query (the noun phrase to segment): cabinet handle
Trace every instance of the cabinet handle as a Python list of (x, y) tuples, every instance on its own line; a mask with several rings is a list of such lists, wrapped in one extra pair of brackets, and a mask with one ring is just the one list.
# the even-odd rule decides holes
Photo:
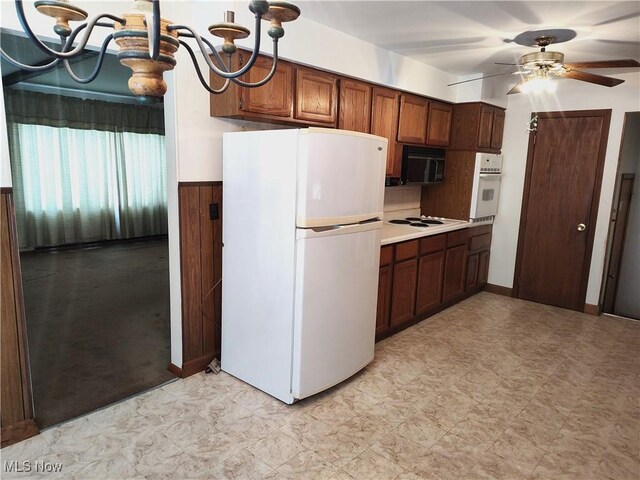
[(583, 223), (579, 223), (577, 227), (577, 229), (580, 233), (581, 232), (586, 230), (586, 225)]

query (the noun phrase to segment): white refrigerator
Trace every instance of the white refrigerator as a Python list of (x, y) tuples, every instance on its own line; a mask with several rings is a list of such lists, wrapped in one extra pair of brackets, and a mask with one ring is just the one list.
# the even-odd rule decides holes
[(371, 362), (374, 352), (381, 223), (382, 218), (387, 140), (377, 136), (332, 129), (309, 128), (268, 131), (225, 133), (223, 137), (223, 268), (222, 291), (222, 370), (287, 403), (313, 395), (345, 380)]

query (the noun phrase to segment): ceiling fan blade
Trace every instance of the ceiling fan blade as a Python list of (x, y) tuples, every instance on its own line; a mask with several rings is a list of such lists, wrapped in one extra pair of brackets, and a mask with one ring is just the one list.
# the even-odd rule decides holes
[(519, 93), (523, 92), (522, 91), (521, 89), (524, 84), (525, 81), (524, 80), (520, 80), (518, 83), (507, 92), (507, 95)]
[(589, 73), (576, 70), (570, 70), (561, 75), (562, 78), (568, 78), (587, 82), (600, 85), (609, 87), (613, 87), (620, 84), (624, 82), (624, 80)]
[(515, 66), (519, 66), (519, 64), (513, 63), (498, 62), (494, 62), (494, 64), (499, 65)]
[(572, 69), (584, 69), (607, 68), (627, 68), (640, 67), (640, 62), (633, 59), (622, 59), (618, 60), (614, 60), (583, 62), (564, 63), (565, 68)]
[(451, 86), (465, 83), (484, 79), (489, 78), (501, 76), (515, 73), (519, 73), (517, 72), (506, 72), (504, 73), (489, 75), (475, 78), (449, 84), (446, 86)]

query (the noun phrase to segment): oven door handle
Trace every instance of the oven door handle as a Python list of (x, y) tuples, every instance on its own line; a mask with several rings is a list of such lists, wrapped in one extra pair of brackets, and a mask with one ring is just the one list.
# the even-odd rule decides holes
[(499, 178), (501, 175), (501, 173), (481, 173), (477, 176), (479, 176), (479, 178)]

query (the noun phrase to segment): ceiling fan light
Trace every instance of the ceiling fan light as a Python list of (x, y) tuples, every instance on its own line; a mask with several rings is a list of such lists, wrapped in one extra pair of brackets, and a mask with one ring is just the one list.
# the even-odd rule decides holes
[(554, 81), (547, 77), (538, 77), (528, 80), (522, 85), (521, 90), (526, 93), (538, 94), (545, 93), (553, 93), (556, 91), (557, 85)]

